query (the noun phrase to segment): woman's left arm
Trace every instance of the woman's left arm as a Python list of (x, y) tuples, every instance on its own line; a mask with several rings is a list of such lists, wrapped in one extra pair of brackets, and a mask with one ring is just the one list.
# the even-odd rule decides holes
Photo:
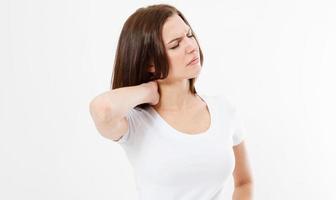
[(248, 154), (245, 145), (244, 141), (239, 144), (235, 146), (233, 146), (233, 149), (235, 157), (235, 163), (236, 161), (234, 172), (233, 170), (234, 185), (233, 200), (253, 200), (253, 181), (251, 168), (249, 162)]

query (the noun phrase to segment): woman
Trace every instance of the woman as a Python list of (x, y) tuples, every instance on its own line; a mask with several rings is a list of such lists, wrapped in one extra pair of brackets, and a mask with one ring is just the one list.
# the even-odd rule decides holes
[(235, 108), (223, 95), (217, 96), (198, 95), (194, 85), (195, 81), (201, 70), (203, 62), (203, 55), (197, 39), (188, 22), (181, 12), (172, 6), (161, 4), (138, 9), (126, 21), (121, 32), (117, 49), (112, 80), (112, 90), (101, 94), (94, 98), (90, 104), (90, 112), (96, 126), (101, 135), (118, 143), (123, 147), (134, 169), (139, 198), (143, 200), (173, 200), (177, 199), (190, 200), (215, 200), (224, 199), (224, 188), (228, 178), (233, 174), (235, 186), (233, 196), (233, 200), (252, 200), (252, 177), (248, 161), (247, 153), (243, 139), (244, 132)]

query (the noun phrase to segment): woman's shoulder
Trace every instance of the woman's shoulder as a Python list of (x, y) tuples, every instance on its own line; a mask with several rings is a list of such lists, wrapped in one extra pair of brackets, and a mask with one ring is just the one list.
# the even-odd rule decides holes
[(137, 106), (135, 107), (130, 109), (127, 115), (129, 118), (133, 118), (135, 120), (144, 120), (149, 119), (149, 118), (151, 115), (151, 108), (150, 106), (142, 107)]
[(217, 101), (222, 102), (228, 104), (226, 103), (230, 103), (230, 100), (228, 98), (226, 94), (222, 93), (210, 94), (201, 93), (197, 95), (201, 96), (199, 97), (205, 98), (212, 101)]
[(214, 94), (200, 94), (200, 96), (206, 99), (210, 102), (215, 105), (219, 108), (225, 109), (226, 111), (233, 112), (236, 108), (235, 103), (234, 105), (233, 101), (227, 94), (223, 93), (218, 93)]

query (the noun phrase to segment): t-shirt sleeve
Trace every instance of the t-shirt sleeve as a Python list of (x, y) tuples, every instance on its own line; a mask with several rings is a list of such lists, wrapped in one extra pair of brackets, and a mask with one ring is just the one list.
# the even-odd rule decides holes
[(228, 112), (231, 119), (232, 125), (232, 145), (234, 146), (240, 144), (245, 138), (246, 131), (245, 128), (244, 122), (239, 111), (239, 109), (237, 109), (237, 106), (223, 94), (221, 94), (220, 97), (221, 103), (222, 103), (227, 106), (226, 109), (227, 107), (226, 111)]
[(131, 108), (133, 109), (130, 109), (125, 117), (127, 118), (128, 122), (128, 129), (126, 133), (120, 138), (117, 140), (113, 140), (116, 142), (120, 144), (123, 144), (130, 141), (134, 137), (134, 133), (136, 129), (138, 119), (136, 119), (140, 116), (138, 116), (138, 112), (141, 112), (135, 108)]
[(246, 131), (245, 128), (244, 122), (242, 118), (241, 119), (241, 115), (235, 106), (233, 108), (233, 133), (232, 138), (233, 142), (233, 146), (240, 144), (245, 138)]

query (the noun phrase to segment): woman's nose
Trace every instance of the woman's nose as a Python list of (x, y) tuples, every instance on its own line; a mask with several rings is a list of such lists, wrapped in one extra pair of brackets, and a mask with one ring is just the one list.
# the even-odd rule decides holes
[(186, 52), (188, 53), (192, 53), (197, 49), (197, 45), (195, 41), (189, 40), (187, 41)]

